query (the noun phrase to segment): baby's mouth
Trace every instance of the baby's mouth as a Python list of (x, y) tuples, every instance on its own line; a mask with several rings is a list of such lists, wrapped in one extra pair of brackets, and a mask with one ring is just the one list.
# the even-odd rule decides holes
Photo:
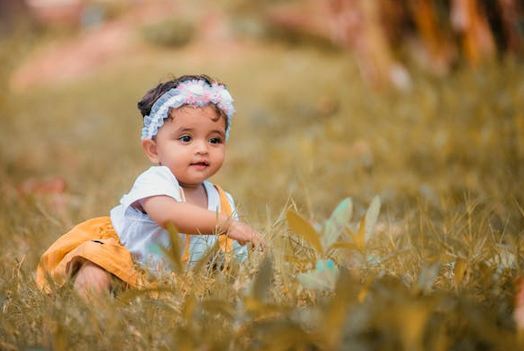
[(198, 162), (194, 162), (189, 165), (192, 166), (203, 167), (207, 167), (209, 166), (209, 162), (205, 161), (200, 161)]

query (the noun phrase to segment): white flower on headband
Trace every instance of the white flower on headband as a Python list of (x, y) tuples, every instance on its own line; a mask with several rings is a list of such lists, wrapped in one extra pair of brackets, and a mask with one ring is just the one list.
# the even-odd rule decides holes
[(233, 104), (233, 100), (230, 94), (224, 86), (216, 83), (209, 85), (203, 80), (190, 80), (179, 84), (176, 88), (171, 89), (158, 98), (153, 105), (151, 109), (150, 114), (144, 117), (144, 125), (141, 132), (141, 140), (151, 139), (157, 134), (165, 119), (168, 118), (170, 110), (178, 108), (184, 105), (189, 105), (201, 107), (205, 106), (211, 103), (217, 106), (220, 110), (224, 112), (227, 118), (226, 139), (229, 138), (232, 117), (235, 111)]

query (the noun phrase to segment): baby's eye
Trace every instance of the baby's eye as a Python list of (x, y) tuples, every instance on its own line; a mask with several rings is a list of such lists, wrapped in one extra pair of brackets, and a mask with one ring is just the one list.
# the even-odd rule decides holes
[(189, 142), (192, 140), (191, 136), (187, 135), (183, 135), (178, 138), (178, 140), (184, 143), (188, 143)]
[(214, 137), (212, 138), (208, 141), (212, 144), (218, 144), (222, 143), (222, 138), (218, 137)]

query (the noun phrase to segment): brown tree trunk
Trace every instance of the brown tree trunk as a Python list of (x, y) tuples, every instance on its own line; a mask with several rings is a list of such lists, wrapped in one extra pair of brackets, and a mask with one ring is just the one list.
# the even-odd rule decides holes
[(485, 15), (479, 5), (477, 0), (453, 0), (453, 4), (451, 16), (453, 25), (456, 31), (461, 34), (462, 47), (466, 58), (472, 67), (478, 65), (481, 61), (493, 58), (495, 51), (495, 46), (493, 36)]
[(432, 72), (443, 74), (448, 72), (450, 67), (454, 52), (454, 48), (450, 39), (439, 25), (434, 0), (410, 0), (410, 7), (412, 11), (414, 21), (426, 51), (427, 61), (429, 61)]
[(504, 34), (507, 39), (507, 50), (511, 53), (517, 54), (521, 53), (522, 45), (522, 39), (518, 33), (518, 22), (519, 10), (518, 6), (515, 0), (498, 0), (501, 11), (502, 25), (504, 30)]

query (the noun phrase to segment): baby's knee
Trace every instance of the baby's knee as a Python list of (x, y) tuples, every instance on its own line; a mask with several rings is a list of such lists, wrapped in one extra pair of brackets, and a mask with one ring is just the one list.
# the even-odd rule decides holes
[(85, 296), (90, 293), (94, 293), (98, 294), (102, 293), (109, 292), (111, 287), (111, 274), (99, 266), (89, 261), (84, 261), (78, 271), (74, 283), (75, 290), (82, 296)]

